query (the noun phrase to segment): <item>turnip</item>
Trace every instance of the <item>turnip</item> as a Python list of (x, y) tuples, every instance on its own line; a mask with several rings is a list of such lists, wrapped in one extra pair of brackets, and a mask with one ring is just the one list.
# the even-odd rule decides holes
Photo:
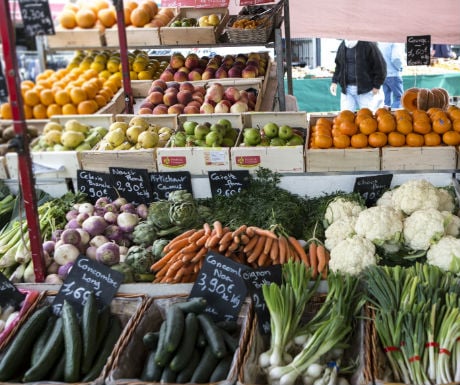
[(45, 241), (42, 246), (43, 247), (43, 251), (51, 255), (54, 253), (55, 244), (56, 242), (52, 240), (47, 240), (49, 241)]
[(92, 215), (88, 214), (90, 213), (82, 212), (84, 213), (79, 213), (76, 218), (77, 221), (81, 224)]
[(92, 215), (94, 211), (94, 206), (90, 203), (82, 203), (78, 208), (78, 212), (81, 213), (87, 213), (88, 215)]
[(47, 268), (46, 270), (47, 274), (57, 274), (58, 270), (60, 266), (57, 262), (52, 262)]
[(120, 211), (123, 213), (128, 213), (137, 214), (136, 209), (136, 208), (133, 203), (128, 203), (120, 207)]
[(108, 212), (117, 213), (119, 212), (119, 208), (114, 204), (112, 203), (108, 203), (104, 208), (104, 209), (106, 213)]
[(81, 223), (75, 218), (73, 219), (72, 219), (65, 225), (65, 229), (74, 229), (81, 228)]
[(77, 228), (79, 229), (75, 229), (79, 232), (81, 239), (81, 240), (80, 244), (84, 245), (88, 245), (90, 240), (90, 236), (88, 232), (80, 228)]
[(117, 243), (122, 239), (124, 234), (120, 227), (116, 225), (110, 225), (105, 228), (103, 235), (104, 234), (109, 240), (109, 241), (113, 241)]
[(51, 237), (52, 241), (57, 242), (60, 238), (61, 235), (63, 231), (63, 229), (58, 229), (53, 231)]
[(127, 237), (128, 234), (125, 233), (122, 239), (121, 239), (116, 243), (120, 246), (125, 247), (130, 247), (132, 244), (132, 240)]
[(66, 229), (61, 235), (61, 239), (65, 244), (69, 244), (77, 246), (79, 245), (81, 241), (81, 237), (79, 232), (75, 229)]
[(78, 257), (80, 253), (79, 249), (75, 246), (71, 244), (62, 244), (62, 245), (55, 249), (54, 255), (54, 259), (58, 264), (62, 266), (69, 262), (74, 262)]
[(112, 242), (108, 242), (98, 247), (96, 251), (96, 260), (102, 264), (110, 266), (119, 263), (120, 259), (120, 253), (119, 246)]
[(53, 258), (48, 252), (44, 250), (43, 253), (43, 258), (45, 265), (45, 267), (49, 267), (52, 262), (53, 262)]
[(147, 219), (148, 213), (148, 208), (146, 204), (141, 204), (137, 206), (136, 211), (137, 215), (142, 219)]
[(55, 244), (54, 250), (55, 250), (64, 243), (60, 238)]
[(129, 233), (132, 232), (139, 221), (139, 217), (135, 214), (126, 212), (123, 212), (118, 215), (117, 220), (117, 224), (123, 232)]
[(94, 206), (96, 207), (94, 208), (102, 208), (106, 205), (110, 203), (110, 199), (107, 197), (102, 197), (97, 199)]
[(53, 274), (48, 274), (45, 278), (45, 283), (50, 284), (54, 284), (61, 285), (63, 282), (61, 278), (60, 278), (58, 274), (52, 273)]
[(115, 206), (119, 208), (124, 205), (128, 203), (128, 202), (125, 198), (121, 197), (119, 197), (112, 202)]
[(89, 245), (97, 248), (98, 247), (104, 244), (109, 242), (109, 241), (106, 236), (100, 235), (98, 235), (94, 237), (89, 241)]
[(79, 212), (78, 211), (78, 210), (73, 209), (69, 211), (66, 214), (66, 220), (69, 221), (76, 218)]
[(104, 220), (109, 224), (116, 224), (117, 218), (118, 215), (116, 213), (112, 212), (105, 212), (103, 216)]
[(105, 229), (107, 226), (107, 224), (103, 217), (93, 215), (87, 219), (82, 223), (82, 226), (83, 230), (87, 231), (93, 237), (97, 235), (102, 234)]
[(60, 279), (65, 280), (74, 264), (74, 262), (69, 262), (64, 265), (60, 266), (57, 273)]
[(86, 250), (86, 251), (85, 255), (89, 258), (93, 260), (96, 260), (96, 253), (97, 247), (93, 246), (89, 246)]

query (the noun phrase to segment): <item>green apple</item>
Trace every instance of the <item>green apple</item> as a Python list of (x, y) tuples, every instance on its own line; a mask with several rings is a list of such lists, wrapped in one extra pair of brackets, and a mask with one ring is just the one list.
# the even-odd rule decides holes
[(268, 123), (266, 123), (263, 127), (263, 131), (266, 137), (267, 136), (269, 138), (274, 138), (278, 136), (279, 128), (279, 127), (276, 123), (270, 122)]
[(215, 131), (211, 131), (206, 135), (205, 140), (206, 144), (209, 146), (220, 146), (222, 143), (223, 138), (221, 134), (219, 132)]
[(270, 139), (270, 146), (285, 146), (286, 144), (286, 140), (279, 137), (275, 137), (275, 138)]
[(198, 124), (197, 122), (191, 121), (185, 121), (183, 124), (183, 126), (184, 130), (187, 135), (194, 135), (195, 128)]
[(210, 128), (207, 125), (203, 124), (199, 124), (195, 127), (194, 132), (196, 139), (204, 139), (209, 132), (210, 132)]
[(283, 125), (279, 127), (279, 129), (278, 134), (279, 138), (283, 139), (288, 140), (292, 137), (293, 133), (293, 128), (287, 125)]
[(185, 147), (186, 143), (186, 134), (183, 132), (178, 132), (171, 137), (172, 148), (173, 147)]
[(235, 145), (235, 141), (231, 138), (227, 137), (224, 137), (222, 140), (222, 146), (227, 147), (233, 147)]
[(287, 146), (293, 146), (302, 145), (304, 144), (304, 140), (302, 136), (296, 133), (295, 132), (292, 136), (286, 143)]
[(218, 124), (223, 125), (226, 129), (227, 130), (231, 129), (232, 128), (232, 124), (231, 123), (228, 119), (222, 118), (217, 121)]
[(226, 131), (226, 127), (218, 123), (215, 123), (211, 125), (210, 129), (211, 131), (215, 131), (219, 133), (223, 137), (225, 135)]
[(245, 128), (243, 132), (243, 138), (244, 144), (250, 146), (254, 146), (258, 145), (261, 141), (261, 135), (259, 129), (255, 128)]

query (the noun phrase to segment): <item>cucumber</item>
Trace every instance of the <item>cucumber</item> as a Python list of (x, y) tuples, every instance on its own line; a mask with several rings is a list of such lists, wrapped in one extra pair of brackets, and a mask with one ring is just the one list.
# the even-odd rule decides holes
[(115, 345), (119, 338), (123, 330), (121, 322), (119, 318), (115, 315), (111, 315), (109, 325), (108, 331), (104, 339), (104, 342), (100, 349), (97, 353), (97, 358), (93, 364), (91, 370), (87, 373), (82, 382), (88, 382), (93, 380), (97, 378), (101, 373), (105, 365), (113, 350)]
[(96, 352), (94, 343), (96, 341), (97, 331), (98, 311), (95, 294), (91, 291), (83, 307), (83, 310), (81, 323), (82, 345), (83, 350), (82, 355), (81, 372), (84, 374), (88, 373), (91, 368)]
[(36, 340), (33, 346), (31, 356), (31, 365), (33, 366), (40, 358), (43, 349), (48, 339), (54, 328), (55, 323), (57, 319), (53, 314), (49, 319), (48, 323), (46, 324), (45, 328)]
[(160, 383), (175, 383), (176, 381), (177, 373), (172, 370), (169, 366), (165, 366), (167, 367), (163, 368), (162, 374), (160, 379)]
[(45, 344), (41, 353), (40, 359), (26, 371), (23, 378), (23, 382), (30, 382), (43, 380), (62, 354), (64, 347), (63, 322), (62, 318), (58, 318), (54, 325), (53, 330)]
[(184, 313), (179, 307), (172, 305), (167, 309), (166, 314), (165, 321), (166, 325), (165, 336), (165, 347), (168, 352), (174, 352), (177, 348), (182, 338), (184, 327), (185, 318)]
[(220, 329), (226, 345), (228, 349), (231, 353), (234, 353), (235, 352), (239, 345), (239, 340), (238, 338), (233, 336), (228, 332), (226, 330)]
[(173, 305), (179, 307), (183, 312), (187, 313), (192, 312), (197, 314), (202, 312), (206, 308), (207, 302), (206, 298), (200, 297), (193, 297), (184, 302), (180, 302)]
[(142, 339), (144, 346), (149, 350), (156, 350), (158, 344), (159, 338), (159, 332), (155, 332), (151, 331), (145, 334)]
[(76, 312), (71, 303), (66, 300), (64, 300), (61, 316), (63, 321), (64, 343), (65, 349), (65, 353), (64, 382), (77, 382), (80, 378), (80, 369), (82, 354), (82, 339), (80, 327)]
[(65, 354), (62, 354), (58, 362), (57, 362), (52, 370), (48, 376), (49, 377), (49, 381), (57, 381), (62, 382), (64, 378), (65, 358)]
[(43, 330), (51, 314), (50, 310), (52, 306), (48, 305), (35, 311), (26, 321), (19, 330), (12, 342), (10, 344), (0, 363), (0, 381), (6, 381), (18, 375), (17, 371), (21, 366), (26, 358), (29, 357), (31, 348), (39, 335)]
[(230, 333), (231, 333), (235, 332), (239, 330), (239, 326), (237, 322), (235, 321), (226, 320), (224, 321), (220, 321), (216, 323), (218, 327)]
[(207, 345), (207, 341), (205, 336), (200, 327), (197, 335), (196, 344), (197, 349), (198, 348), (203, 348)]
[(223, 358), (220, 361), (212, 373), (210, 377), (209, 382), (215, 382), (222, 381), (226, 379), (229, 373), (233, 359), (233, 356), (229, 355), (228, 355)]
[(110, 319), (111, 314), (111, 310), (110, 306), (107, 306), (101, 310), (100, 311), (98, 316), (97, 329), (96, 344), (95, 342), (94, 350), (97, 352), (102, 344), (106, 334), (108, 330)]
[(154, 382), (159, 382), (164, 368), (156, 364), (155, 357), (156, 351), (152, 350), (148, 352), (145, 362), (143, 370), (141, 376), (141, 381)]
[(186, 367), (181, 371), (178, 374), (176, 378), (176, 382), (179, 383), (187, 383), (191, 381), (192, 376), (200, 361), (200, 355), (198, 350), (194, 349), (192, 353), (192, 356)]
[(181, 342), (176, 352), (169, 365), (172, 370), (178, 372), (185, 368), (191, 357), (196, 340), (197, 336), (197, 332), (199, 327), (198, 321), (195, 313), (188, 313), (185, 319), (185, 323), (183, 337)]
[(167, 351), (166, 344), (166, 321), (163, 321), (160, 327), (159, 334), (159, 338), (156, 352), (155, 357), (155, 361), (157, 365), (161, 367), (165, 367), (169, 362), (171, 360), (172, 356), (173, 353)]
[(217, 358), (223, 358), (227, 354), (227, 350), (223, 336), (221, 330), (211, 318), (208, 314), (202, 313), (197, 316), (201, 326), (201, 329), (206, 337), (207, 343), (211, 346), (212, 350)]
[(209, 382), (210, 377), (220, 360), (216, 356), (213, 351), (212, 347), (209, 344), (205, 349), (195, 370), (191, 378), (190, 383), (205, 383)]

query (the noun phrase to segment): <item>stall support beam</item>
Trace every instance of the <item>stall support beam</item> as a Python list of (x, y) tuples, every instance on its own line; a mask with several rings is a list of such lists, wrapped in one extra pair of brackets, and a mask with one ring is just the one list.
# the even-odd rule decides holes
[(284, 69), (283, 48), (283, 44), (282, 40), (281, 31), (278, 27), (275, 30), (275, 41), (276, 63), (276, 76), (278, 80), (278, 96), (277, 94), (278, 99), (279, 111), (286, 111), (286, 102), (284, 80)]

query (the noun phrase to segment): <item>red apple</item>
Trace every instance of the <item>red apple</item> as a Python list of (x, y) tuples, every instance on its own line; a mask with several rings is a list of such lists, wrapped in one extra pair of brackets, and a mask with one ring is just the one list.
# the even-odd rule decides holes
[(188, 76), (188, 80), (191, 81), (197, 81), (202, 80), (202, 77), (201, 73), (196, 70), (193, 70), (189, 72)]
[(184, 66), (185, 60), (185, 59), (182, 54), (181, 54), (176, 53), (172, 55), (170, 59), (169, 64), (172, 68), (177, 69), (183, 66)]
[(248, 105), (240, 100), (236, 102), (231, 106), (230, 111), (232, 113), (240, 113), (247, 112), (248, 110)]
[(199, 92), (195, 91), (192, 95), (192, 100), (196, 101), (200, 103), (200, 105), (202, 104), (204, 100), (204, 96)]
[(240, 98), (239, 100), (245, 103), (248, 103), (249, 99), (248, 92), (245, 90), (241, 90), (240, 93)]
[(185, 62), (184, 64), (187, 68), (192, 69), (198, 66), (199, 64), (199, 57), (197, 54), (193, 53), (189, 53), (186, 57)]
[[(155, 92), (159, 92), (163, 93), (166, 88), (167, 87), (163, 88), (152, 84), (152, 85), (149, 90), (148, 93), (151, 93), (157, 91)], [(159, 78), (158, 80), (160, 80)]]
[(198, 107), (194, 105), (188, 105), (184, 107), (183, 113), (186, 114), (199, 114), (200, 112), (200, 107)]
[(238, 66), (234, 66), (228, 70), (228, 77), (233, 78), (241, 78), (241, 75), (242, 71)]
[(214, 75), (216, 71), (215, 69), (209, 67), (207, 68), (206, 68), (202, 75), (202, 80), (205, 80), (214, 79)]
[(140, 105), (139, 107), (142, 108), (148, 108), (152, 110), (154, 109), (152, 108), (154, 108), (156, 104), (154, 104), (147, 100), (144, 100)]
[(188, 90), (181, 90), (183, 91), (179, 91), (177, 95), (177, 99), (180, 104), (187, 105), (192, 99), (192, 92)]
[(187, 81), (181, 83), (179, 87), (179, 91), (187, 90), (193, 93), (195, 90), (195, 88), (193, 84)]
[(201, 108), (202, 102), (199, 102), (198, 100), (194, 100), (190, 101), (187, 105), (188, 106), (196, 106), (199, 110), (200, 106)]
[(257, 67), (249, 65), (242, 70), (242, 78), (254, 78), (258, 76), (258, 67)]
[(182, 71), (177, 71), (174, 75), (174, 81), (179, 82), (183, 82), (188, 80), (188, 73), (186, 73)]
[(233, 86), (229, 86), (231, 87), (226, 88), (224, 92), (224, 98), (231, 102), (232, 103), (234, 103), (239, 100), (241, 96), (240, 93), (239, 89)]
[(180, 83), (176, 81), (171, 81), (173, 82), (168, 83), (168, 89), (170, 88), (174, 88), (178, 91), (179, 91), (180, 85)]
[(180, 71), (185, 72), (187, 75), (190, 71), (191, 70), (184, 66), (182, 67), (181, 67), (177, 70)]
[(206, 57), (203, 57), (199, 59), (198, 66), (204, 70), (206, 68), (207, 64), (207, 63), (209, 59), (206, 59)]
[(220, 100), (222, 101), (218, 102), (214, 108), (214, 112), (217, 113), (228, 113), (230, 109), (230, 102), (229, 102), (226, 100)]
[(210, 87), (208, 88), (206, 92), (205, 99), (210, 100), (216, 103), (217, 103), (221, 100), (222, 100), (224, 93), (224, 89), (221, 83), (212, 83)]
[(153, 110), (149, 108), (145, 107), (141, 107), (138, 112), (138, 114), (152, 114), (153, 112)]
[(224, 68), (220, 67), (216, 70), (216, 71), (214, 75), (216, 79), (228, 78), (228, 76), (227, 72)]
[(173, 80), (174, 78), (174, 74), (171, 72), (166, 70), (160, 75), (160, 79), (164, 81), (164, 82), (168, 82)]
[(163, 103), (163, 93), (155, 91), (155, 92), (150, 93), (147, 97), (147, 100), (153, 104), (156, 105)]
[(182, 113), (184, 109), (184, 105), (179, 103), (178, 103), (169, 107), (167, 111), (168, 114), (182, 114)]
[(195, 92), (199, 92), (204, 96), (206, 92), (206, 90), (204, 86), (200, 85), (195, 85)]
[(177, 95), (175, 93), (171, 92), (166, 92), (163, 97), (163, 103), (168, 106), (168, 107), (178, 103)]
[(209, 114), (214, 113), (214, 106), (211, 104), (207, 102), (204, 102), (201, 106), (199, 112), (202, 114)]
[(166, 82), (160, 79), (157, 79), (152, 82), (152, 86), (156, 86), (160, 87), (164, 90), (166, 90), (167, 86)]
[(153, 109), (152, 114), (158, 115), (167, 114), (168, 112), (168, 106), (167, 106), (164, 104), (159, 104)]

